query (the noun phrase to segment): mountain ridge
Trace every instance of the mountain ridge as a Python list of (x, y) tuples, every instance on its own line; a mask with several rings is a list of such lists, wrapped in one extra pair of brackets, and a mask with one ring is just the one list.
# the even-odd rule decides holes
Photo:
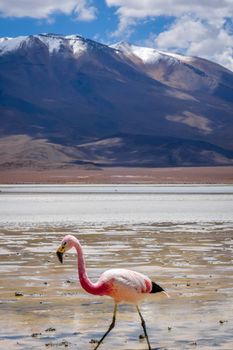
[[(0, 110), (1, 116), (0, 139), (13, 138), (18, 135), (24, 135), (32, 140), (37, 140), (49, 149), (51, 145), (60, 152), (63, 166), (69, 166), (77, 162), (112, 165), (121, 164), (121, 157), (125, 166), (133, 164), (139, 166), (145, 163), (144, 158), (150, 153), (149, 166), (161, 166), (204, 165), (230, 165), (233, 161), (232, 153), (233, 149), (233, 73), (227, 69), (205, 59), (158, 51), (154, 49), (119, 43), (109, 46), (75, 35), (38, 34), (10, 39), (5, 37), (0, 40)], [(148, 141), (150, 137), (179, 140), (179, 149), (170, 143), (160, 152)], [(11, 154), (11, 166), (14, 166), (14, 149), (16, 165), (18, 160), (16, 138), (12, 143), (7, 139)], [(110, 147), (112, 135), (120, 135), (123, 147)], [(62, 166), (57, 160), (51, 161), (48, 150), (45, 160), (52, 167)], [(3, 154), (0, 158), (0, 167), (6, 168), (6, 160)], [(98, 140), (106, 139), (106, 148), (104, 151)], [(175, 162), (169, 161), (174, 153), (179, 153)], [(139, 135), (144, 142), (144, 152), (139, 141)], [(31, 159), (31, 167), (36, 166), (36, 160)], [(32, 142), (30, 147), (35, 146), (38, 152), (37, 142)], [(133, 153), (139, 153), (132, 162)], [(185, 140), (186, 150), (181, 152)], [(23, 168), (23, 154), (20, 163)], [(105, 160), (99, 161), (102, 156)]]

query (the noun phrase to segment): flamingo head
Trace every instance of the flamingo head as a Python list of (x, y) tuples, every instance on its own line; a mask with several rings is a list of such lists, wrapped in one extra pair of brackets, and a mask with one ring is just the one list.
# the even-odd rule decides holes
[(74, 236), (70, 235), (66, 235), (63, 239), (60, 246), (58, 248), (56, 253), (58, 258), (61, 263), (63, 263), (63, 254), (69, 250), (73, 247), (76, 239)]

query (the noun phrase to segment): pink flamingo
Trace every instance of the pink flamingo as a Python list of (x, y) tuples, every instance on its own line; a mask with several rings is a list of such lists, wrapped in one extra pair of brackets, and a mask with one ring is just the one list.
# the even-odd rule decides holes
[(94, 350), (98, 348), (104, 339), (114, 327), (115, 323), (118, 304), (122, 302), (131, 303), (135, 304), (141, 320), (141, 322), (147, 342), (149, 350), (151, 350), (151, 346), (149, 340), (144, 319), (138, 307), (138, 303), (145, 298), (148, 293), (155, 293), (162, 292), (167, 294), (162, 287), (152, 281), (146, 276), (138, 272), (125, 269), (110, 269), (104, 272), (96, 283), (92, 283), (89, 279), (87, 275), (84, 256), (82, 247), (78, 239), (71, 235), (66, 235), (63, 239), (60, 246), (57, 251), (57, 255), (61, 264), (63, 261), (63, 254), (74, 247), (76, 249), (77, 255), (78, 271), (80, 283), (84, 290), (91, 294), (98, 295), (106, 295), (112, 297), (115, 302), (112, 321), (106, 333), (102, 336)]

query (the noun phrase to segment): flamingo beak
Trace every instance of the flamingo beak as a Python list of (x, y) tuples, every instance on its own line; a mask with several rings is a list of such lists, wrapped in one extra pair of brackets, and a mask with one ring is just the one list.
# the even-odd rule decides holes
[(59, 263), (63, 263), (63, 253), (58, 250), (57, 249), (56, 255), (57, 253), (58, 260), (61, 262)]
[(62, 262), (63, 264), (63, 255), (65, 251), (65, 244), (63, 244), (58, 248), (56, 253), (58, 258), (61, 264)]

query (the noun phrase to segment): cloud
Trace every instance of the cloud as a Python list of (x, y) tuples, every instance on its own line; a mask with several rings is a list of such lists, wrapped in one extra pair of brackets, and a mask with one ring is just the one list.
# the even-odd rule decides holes
[(174, 49), (177, 47), (184, 49), (188, 49), (192, 42), (196, 42), (201, 40), (202, 38), (206, 36), (207, 32), (206, 27), (198, 20), (190, 20), (190, 17), (185, 16), (173, 23), (171, 27), (167, 30), (161, 33), (156, 37), (155, 42), (158, 47), (162, 49)]
[[(159, 34), (151, 33), (149, 40), (153, 46), (167, 51), (171, 50), (185, 53), (186, 54), (200, 56), (214, 61), (221, 64), (233, 71), (233, 25), (232, 21), (233, 15), (233, 0), (177, 0), (173, 1), (167, 0), (106, 0), (106, 4), (110, 7), (116, 7), (116, 14), (119, 20), (118, 29), (112, 34), (119, 37), (128, 36), (143, 20), (147, 20), (161, 16), (168, 17), (173, 20), (172, 25)], [(151, 42), (151, 37), (155, 39)]]
[(179, 51), (192, 56), (200, 56), (216, 62), (226, 67), (231, 70), (233, 70), (233, 36), (230, 30), (226, 27), (224, 25), (220, 26), (212, 22), (202, 21), (199, 19), (194, 19), (190, 16), (183, 16), (176, 21), (169, 29), (161, 33), (155, 37), (154, 44), (156, 47), (162, 50), (175, 51)]
[(97, 9), (93, 6), (87, 3), (86, 0), (79, 0), (76, 6), (74, 11), (77, 15), (77, 19), (79, 20), (88, 21), (94, 20), (96, 17)]
[(137, 23), (137, 22), (134, 18), (128, 17), (130, 18), (122, 16), (124, 17), (120, 18), (119, 24), (117, 29), (113, 32), (111, 34), (112, 37), (119, 37), (123, 36), (124, 38), (124, 40), (130, 37), (134, 30), (133, 28)]
[(90, 0), (27, 0), (0, 0), (0, 17), (14, 17), (16, 18), (27, 17), (39, 19), (50, 19), (53, 15), (58, 13), (62, 13), (66, 15), (73, 15), (78, 20), (86, 21), (90, 21), (96, 18), (96, 13), (97, 11)]
[(117, 13), (121, 19), (124, 17), (141, 19), (146, 17), (157, 16), (172, 16), (177, 17), (182, 15), (185, 13), (192, 13), (201, 18), (205, 18), (216, 17), (214, 18), (233, 17), (233, 4), (232, 0), (201, 0), (173, 0), (175, 1), (167, 0), (105, 0), (107, 5), (110, 7), (117, 7)]

